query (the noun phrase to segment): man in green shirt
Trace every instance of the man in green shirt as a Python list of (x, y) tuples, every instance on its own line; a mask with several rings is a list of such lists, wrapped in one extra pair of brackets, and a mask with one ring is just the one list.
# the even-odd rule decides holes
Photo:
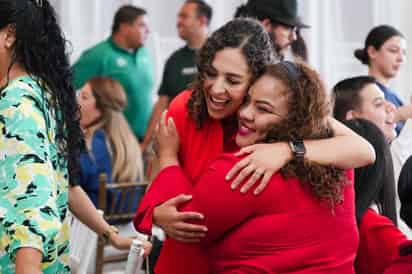
[(212, 8), (205, 2), (201, 0), (187, 0), (180, 9), (177, 22), (177, 28), (180, 38), (186, 42), (185, 46), (175, 51), (168, 59), (165, 65), (162, 81), (158, 92), (159, 98), (155, 105), (150, 121), (149, 126), (142, 144), (143, 151), (150, 142), (156, 125), (160, 118), (162, 112), (167, 108), (170, 101), (182, 91), (185, 90), (192, 81), (197, 72), (196, 63), (196, 54), (206, 40), (208, 33), (208, 27), (210, 23), (212, 15)]
[(143, 140), (152, 110), (152, 92), (154, 80), (152, 62), (148, 49), (143, 46), (149, 33), (145, 10), (134, 6), (127, 5), (120, 8), (115, 15), (112, 30), (112, 34), (110, 38), (85, 51), (73, 67), (74, 75), (74, 84), (77, 89), (81, 88), (88, 80), (96, 76), (104, 76), (112, 78), (120, 82), (123, 86), (127, 94), (128, 104), (124, 112), (126, 118), (130, 126), (138, 139)]

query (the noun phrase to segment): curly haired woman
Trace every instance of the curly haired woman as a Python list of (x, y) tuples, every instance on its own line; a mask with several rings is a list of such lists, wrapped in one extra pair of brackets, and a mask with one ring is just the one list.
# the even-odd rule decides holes
[[(251, 194), (244, 195), (227, 187), (225, 183), (225, 173), (240, 160), (232, 154), (223, 154), (209, 164), (200, 177), (193, 183), (188, 180), (178, 165), (177, 153), (178, 147), (178, 137), (171, 118), (166, 126), (162, 124), (158, 139), (162, 171), (152, 185), (147, 195), (157, 195), (162, 192), (167, 198), (179, 193), (187, 193), (194, 197), (181, 209), (200, 211), (205, 217), (201, 223), (208, 227), (207, 233), (201, 244), (209, 257), (210, 261), (211, 273), (258, 273), (355, 273), (353, 268), (358, 242), (358, 236), (354, 208), (353, 176), (331, 166), (323, 166), (300, 157), (290, 162), (271, 178), (267, 189), (260, 195), (256, 197)], [(266, 71), (251, 88), (244, 104), (240, 109), (236, 144), (241, 147), (259, 143), (285, 142), (298, 139), (315, 139), (328, 138), (334, 135), (332, 128), (328, 121), (329, 113), (329, 99), (317, 73), (305, 65), (288, 62), (283, 62), (267, 67)], [(170, 187), (169, 181), (178, 182)]]
[[(179, 160), (182, 168), (189, 179), (195, 182), (206, 168), (208, 163), (221, 153), (237, 151), (238, 147), (234, 141), (238, 128), (236, 113), (243, 102), (252, 83), (263, 73), (266, 66), (274, 62), (270, 39), (267, 33), (257, 21), (249, 19), (236, 19), (229, 22), (211, 35), (200, 51), (198, 62), (199, 73), (192, 90), (185, 91), (175, 98), (169, 107), (168, 115), (175, 121), (179, 137)], [(156, 267), (156, 273), (208, 273), (208, 263), (203, 260), (203, 251), (198, 245), (190, 244), (198, 241), (205, 236), (206, 226), (187, 223), (189, 221), (202, 219), (202, 214), (195, 212), (180, 212), (176, 209), (190, 198), (182, 194), (171, 199), (148, 199), (144, 198), (134, 221), (135, 227), (143, 233), (150, 233), (153, 222), (161, 226), (170, 238), (166, 239)], [(306, 151), (305, 156), (308, 160), (324, 165), (332, 165), (343, 169), (355, 167), (370, 163), (374, 159), (373, 151), (368, 143), (339, 123), (329, 118), (336, 136), (322, 140), (304, 140)], [(249, 154), (236, 164), (227, 176), (229, 180), (235, 173), (237, 176), (232, 182), (232, 187), (236, 188), (245, 178), (249, 178), (240, 190), (245, 193), (257, 180), (263, 179), (253, 193), (258, 194), (265, 186), (273, 174), (290, 161), (293, 156), (287, 141), (269, 144), (260, 144), (244, 147), (240, 152)], [(178, 183), (170, 180), (170, 186)], [(348, 145), (354, 149), (348, 150)]]
[(0, 273), (33, 274), (44, 273), (49, 274), (70, 273), (69, 261), (68, 217), (68, 194), (69, 180), (74, 180), (78, 155), (82, 142), (82, 136), (78, 120), (78, 109), (75, 99), (75, 93), (71, 83), (71, 74), (66, 51), (65, 42), (53, 9), (47, 0), (38, 1), (26, 0), (0, 0), (0, 79), (1, 83), (0, 110), (0, 200)]

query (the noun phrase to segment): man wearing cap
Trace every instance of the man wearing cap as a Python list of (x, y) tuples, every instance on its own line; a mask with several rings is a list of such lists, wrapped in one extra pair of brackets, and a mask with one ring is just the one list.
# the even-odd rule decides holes
[(297, 29), (308, 28), (309, 26), (303, 23), (297, 15), (297, 0), (249, 0), (246, 4), (239, 7), (236, 12), (235, 17), (250, 17), (258, 19), (263, 25), (270, 35), (275, 49), (280, 58), (283, 59), (289, 47), (296, 39), (296, 33)]

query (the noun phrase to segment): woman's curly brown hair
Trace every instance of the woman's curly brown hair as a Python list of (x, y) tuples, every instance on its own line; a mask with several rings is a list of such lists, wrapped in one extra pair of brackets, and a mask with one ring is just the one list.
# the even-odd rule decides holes
[[(211, 66), (214, 58), (217, 52), (226, 48), (235, 48), (240, 49), (245, 57), (246, 61), (249, 66), (252, 77), (252, 82), (264, 72), (265, 67), (275, 61), (273, 47), (269, 35), (260, 23), (254, 19), (246, 18), (242, 18), (232, 20), (213, 33), (207, 40), (201, 49), (198, 55), (197, 62), (198, 74), (192, 85), (193, 92), (191, 97), (188, 102), (189, 115), (196, 123), (200, 129), (208, 117), (208, 113), (203, 89), (204, 85), (204, 74)], [(245, 96), (247, 92), (245, 89)]]
[[(275, 142), (295, 140), (304, 140), (328, 138), (335, 135), (328, 121), (331, 111), (330, 101), (325, 89), (324, 85), (317, 72), (302, 63), (280, 62), (266, 68), (265, 75), (281, 80), (287, 89), (288, 95), (288, 114), (282, 122), (271, 128), (267, 136), (266, 142)], [(315, 195), (322, 200), (327, 200), (331, 202), (332, 207), (337, 204), (341, 203), (343, 199), (343, 190), (347, 180), (344, 171), (335, 167), (319, 165), (319, 164), (305, 160), (294, 159), (281, 169), (282, 175), (286, 177), (296, 177), (301, 180), (304, 184), (308, 183), (311, 187)]]

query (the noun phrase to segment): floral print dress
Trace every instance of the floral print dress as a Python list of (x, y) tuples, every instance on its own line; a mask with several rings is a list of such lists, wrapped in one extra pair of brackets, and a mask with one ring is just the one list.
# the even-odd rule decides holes
[(56, 139), (56, 123), (55, 116), (49, 104), (49, 94), (43, 91), (35, 79), (28, 76), (13, 79), (7, 87), (0, 92), (0, 273), (5, 274), (16, 272), (14, 262), (17, 249), (23, 247), (31, 247), (39, 250), (43, 253), (42, 268), (43, 273), (49, 274), (70, 273), (69, 262), (69, 240), (67, 211), (68, 213), (68, 177), (67, 162), (60, 151)]

